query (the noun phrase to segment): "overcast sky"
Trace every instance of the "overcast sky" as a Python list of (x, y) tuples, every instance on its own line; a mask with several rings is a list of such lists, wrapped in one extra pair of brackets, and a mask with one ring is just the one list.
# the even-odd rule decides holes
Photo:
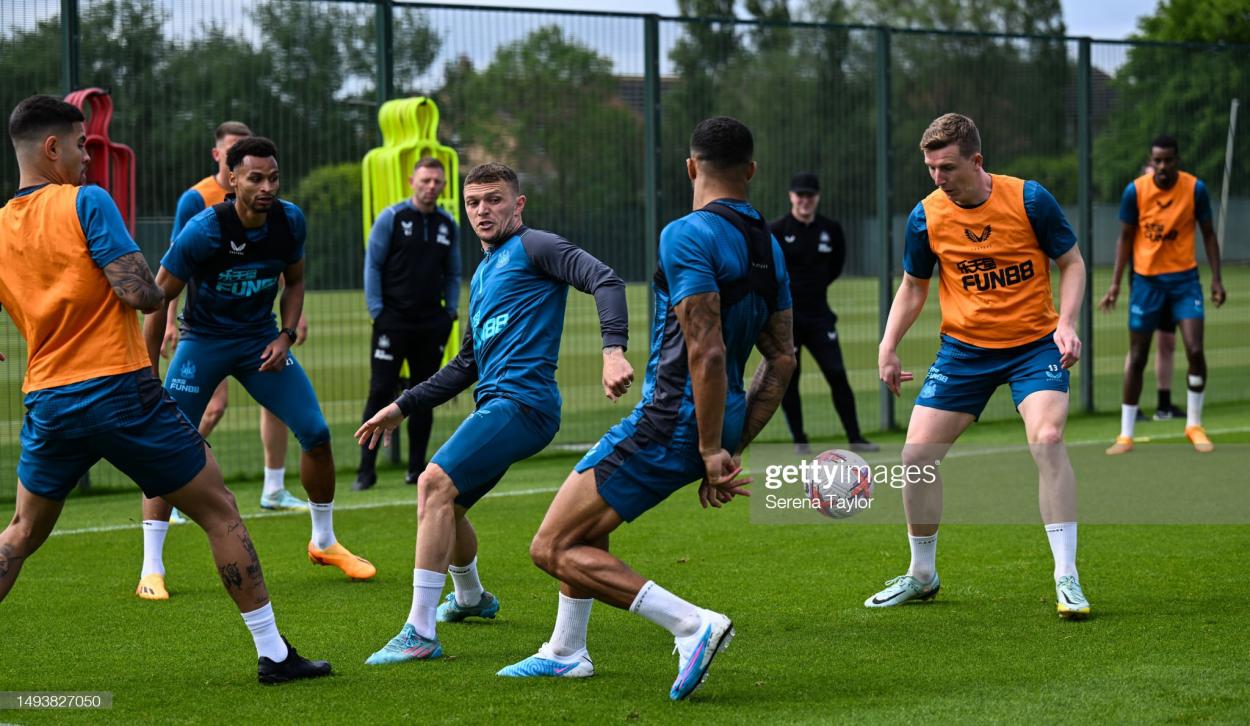
[[(1152, 13), (1156, 5), (1155, 0), (1061, 0), (1068, 35), (1112, 39), (1126, 38), (1136, 30), (1136, 21), (1139, 16)], [(553, 9), (568, 9), (622, 11), (634, 13), (654, 13), (662, 15), (677, 15), (677, 0), (633, 0), (629, 3), (618, 0), (441, 0), (448, 4), (511, 7), (531, 7)]]

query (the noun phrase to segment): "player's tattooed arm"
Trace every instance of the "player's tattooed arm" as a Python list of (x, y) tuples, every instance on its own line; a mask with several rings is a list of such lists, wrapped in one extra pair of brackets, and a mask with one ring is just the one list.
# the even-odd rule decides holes
[(141, 253), (136, 251), (122, 256), (105, 266), (103, 270), (115, 294), (126, 304), (145, 313), (152, 313), (165, 304), (165, 294), (155, 281), (150, 268)]
[(162, 265), (158, 270), (155, 279), (155, 284), (162, 292), (164, 298), (169, 304), (160, 304), (157, 309), (145, 315), (143, 325), (143, 332), (145, 343), (154, 372), (159, 376), (158, 360), (164, 353), (169, 336), (169, 329), (172, 323), (176, 328), (176, 322), (171, 320), (170, 315), (176, 316), (177, 300), (186, 283), (173, 275)]
[(699, 437), (700, 452), (706, 457), (712, 453), (721, 451), (724, 409), (727, 392), (724, 339), (722, 334), (720, 294), (713, 292), (692, 295), (681, 300), (674, 308), (683, 334), (687, 352), (688, 366), (691, 377)]
[(795, 348), (793, 338), (793, 317), (791, 309), (774, 312), (757, 338), (756, 345), (763, 358), (753, 378), (748, 391), (744, 426), (739, 451), (745, 448), (758, 434), (774, 414), (788, 386), (796, 366)]

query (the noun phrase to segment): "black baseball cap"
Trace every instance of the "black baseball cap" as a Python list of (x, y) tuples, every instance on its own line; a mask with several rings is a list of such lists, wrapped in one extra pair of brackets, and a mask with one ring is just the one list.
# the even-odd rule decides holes
[(790, 191), (802, 194), (815, 194), (820, 192), (820, 187), (818, 178), (814, 173), (808, 172), (800, 172), (793, 175), (790, 185)]

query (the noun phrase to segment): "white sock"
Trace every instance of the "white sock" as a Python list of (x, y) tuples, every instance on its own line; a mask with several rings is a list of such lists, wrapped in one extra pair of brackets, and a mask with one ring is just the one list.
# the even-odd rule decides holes
[(667, 630), (676, 637), (688, 637), (698, 631), (702, 623), (702, 616), (697, 607), (669, 592), (652, 581), (647, 581), (641, 589), (629, 609), (632, 613), (636, 613)]
[(263, 496), (275, 494), (285, 488), (284, 487), (285, 467), (275, 468), (264, 467), (264, 475)]
[(1122, 404), (1121, 429), (1120, 436), (1131, 439), (1133, 436), (1138, 409), (1137, 405)]
[(258, 656), (267, 658), (274, 662), (282, 662), (288, 657), (288, 649), (277, 628), (272, 603), (268, 603), (261, 608), (247, 613), (242, 613), (242, 617), (253, 637)]
[(312, 523), (312, 539), (316, 548), (324, 550), (337, 542), (333, 529), (333, 501), (325, 503), (318, 503), (310, 501), (308, 502)]
[(163, 545), (169, 526), (168, 521), (152, 520), (143, 520), (142, 524), (144, 543), (144, 558), (141, 573), (141, 578), (153, 573), (164, 576), (165, 570), (163, 563)]
[(1073, 522), (1048, 524), (1045, 527), (1054, 559), (1054, 576), (1057, 581), (1061, 577), (1077, 575), (1075, 561), (1077, 546), (1077, 523)]
[(413, 572), (413, 602), (406, 622), (413, 626), (418, 635), (431, 640), (436, 639), (436, 612), (446, 580), (446, 574), (417, 568)]
[(1196, 392), (1188, 389), (1187, 394), (1187, 421), (1186, 426), (1201, 426), (1202, 410), (1206, 391)]
[(449, 571), (454, 585), (456, 602), (463, 607), (473, 606), (479, 603), (484, 592), (477, 570), (477, 557), (464, 567), (449, 565)]
[(930, 536), (919, 537), (908, 535), (911, 552), (911, 561), (907, 574), (923, 583), (931, 582), (935, 573), (935, 568), (937, 533)]
[(586, 648), (588, 622), (594, 600), (570, 598), (559, 592), (559, 605), (555, 624), (549, 644), (553, 652), (559, 656), (571, 656)]

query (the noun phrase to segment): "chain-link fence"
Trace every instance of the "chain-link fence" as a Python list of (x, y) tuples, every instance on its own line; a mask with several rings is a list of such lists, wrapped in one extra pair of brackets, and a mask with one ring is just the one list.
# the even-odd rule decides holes
[[(1184, 166), (1206, 181), (1219, 214), (1231, 99), (1250, 99), (1250, 49), (1097, 42), (1073, 38), (1009, 36), (594, 13), (466, 8), (408, 3), (211, 0), (13, 0), (0, 7), (0, 107), (10, 109), (25, 95), (96, 86), (110, 90), (116, 109), (109, 135), (137, 153), (137, 239), (154, 267), (169, 242), (173, 211), (180, 192), (214, 171), (212, 129), (227, 118), (241, 120), (279, 144), (284, 196), (302, 206), (310, 223), (307, 249), (309, 341), (295, 352), (309, 372), (333, 433), (339, 468), (350, 468), (358, 455), (349, 435), (359, 423), (367, 391), (371, 348), (362, 288), (360, 159), (380, 142), (375, 113), (384, 99), (422, 94), (437, 100), (441, 113), (439, 139), (459, 152), (461, 175), (483, 160), (505, 160), (522, 173), (528, 225), (557, 232), (609, 263), (630, 283), (631, 359), (641, 376), (647, 353), (651, 274), (660, 227), (690, 209), (690, 186), (684, 170), (688, 136), (695, 122), (714, 113), (738, 116), (755, 131), (759, 172), (752, 186), (753, 201), (771, 220), (788, 212), (787, 181), (795, 171), (815, 171), (822, 181), (821, 212), (840, 221), (848, 235), (845, 273), (828, 291), (862, 427), (869, 432), (906, 420), (910, 398), (887, 405), (876, 379), (876, 340), (900, 269), (904, 219), (931, 187), (916, 142), (930, 119), (949, 110), (972, 115), (982, 131), (987, 169), (1041, 181), (1062, 203), (1095, 267), (1089, 298), (1096, 301), (1108, 284), (1120, 194), (1144, 163), (1150, 139), (1166, 131), (1179, 137)], [(626, 410), (602, 397), (597, 319), (589, 296), (570, 294), (558, 380), (565, 400), (559, 446), (593, 441)], [(1116, 315), (1093, 314), (1084, 335), (1091, 362), (1073, 378), (1073, 404), (1109, 409), (1118, 402), (1127, 337), (1123, 308)], [(1250, 308), (1232, 303), (1206, 320), (1211, 401), (1246, 400), (1250, 357), (1238, 331), (1250, 330)], [(0, 367), (0, 496), (12, 496), (22, 410), (25, 347), (6, 316), (0, 328), (0, 349), (11, 359)], [(1250, 278), (1236, 263), (1250, 261), (1250, 132), (1235, 135), (1224, 257), (1234, 302)], [(210, 438), (228, 476), (256, 476), (262, 464), (256, 405), (232, 382), (228, 412)], [(825, 439), (843, 435), (819, 369), (806, 359), (801, 384), (809, 435)], [(922, 372), (937, 347), (936, 293), (900, 351), (906, 367)], [(464, 394), (437, 412), (431, 454), (472, 407)], [(479, 243), (466, 228), (460, 240), (466, 282), (481, 257)], [(8, 195), (18, 186), (15, 160), (0, 153), (0, 182)], [(982, 418), (1014, 416), (1009, 398), (1000, 393)], [(122, 476), (102, 465), (92, 473), (95, 484), (121, 485)], [(782, 442), (789, 436), (779, 415), (762, 437)]]

